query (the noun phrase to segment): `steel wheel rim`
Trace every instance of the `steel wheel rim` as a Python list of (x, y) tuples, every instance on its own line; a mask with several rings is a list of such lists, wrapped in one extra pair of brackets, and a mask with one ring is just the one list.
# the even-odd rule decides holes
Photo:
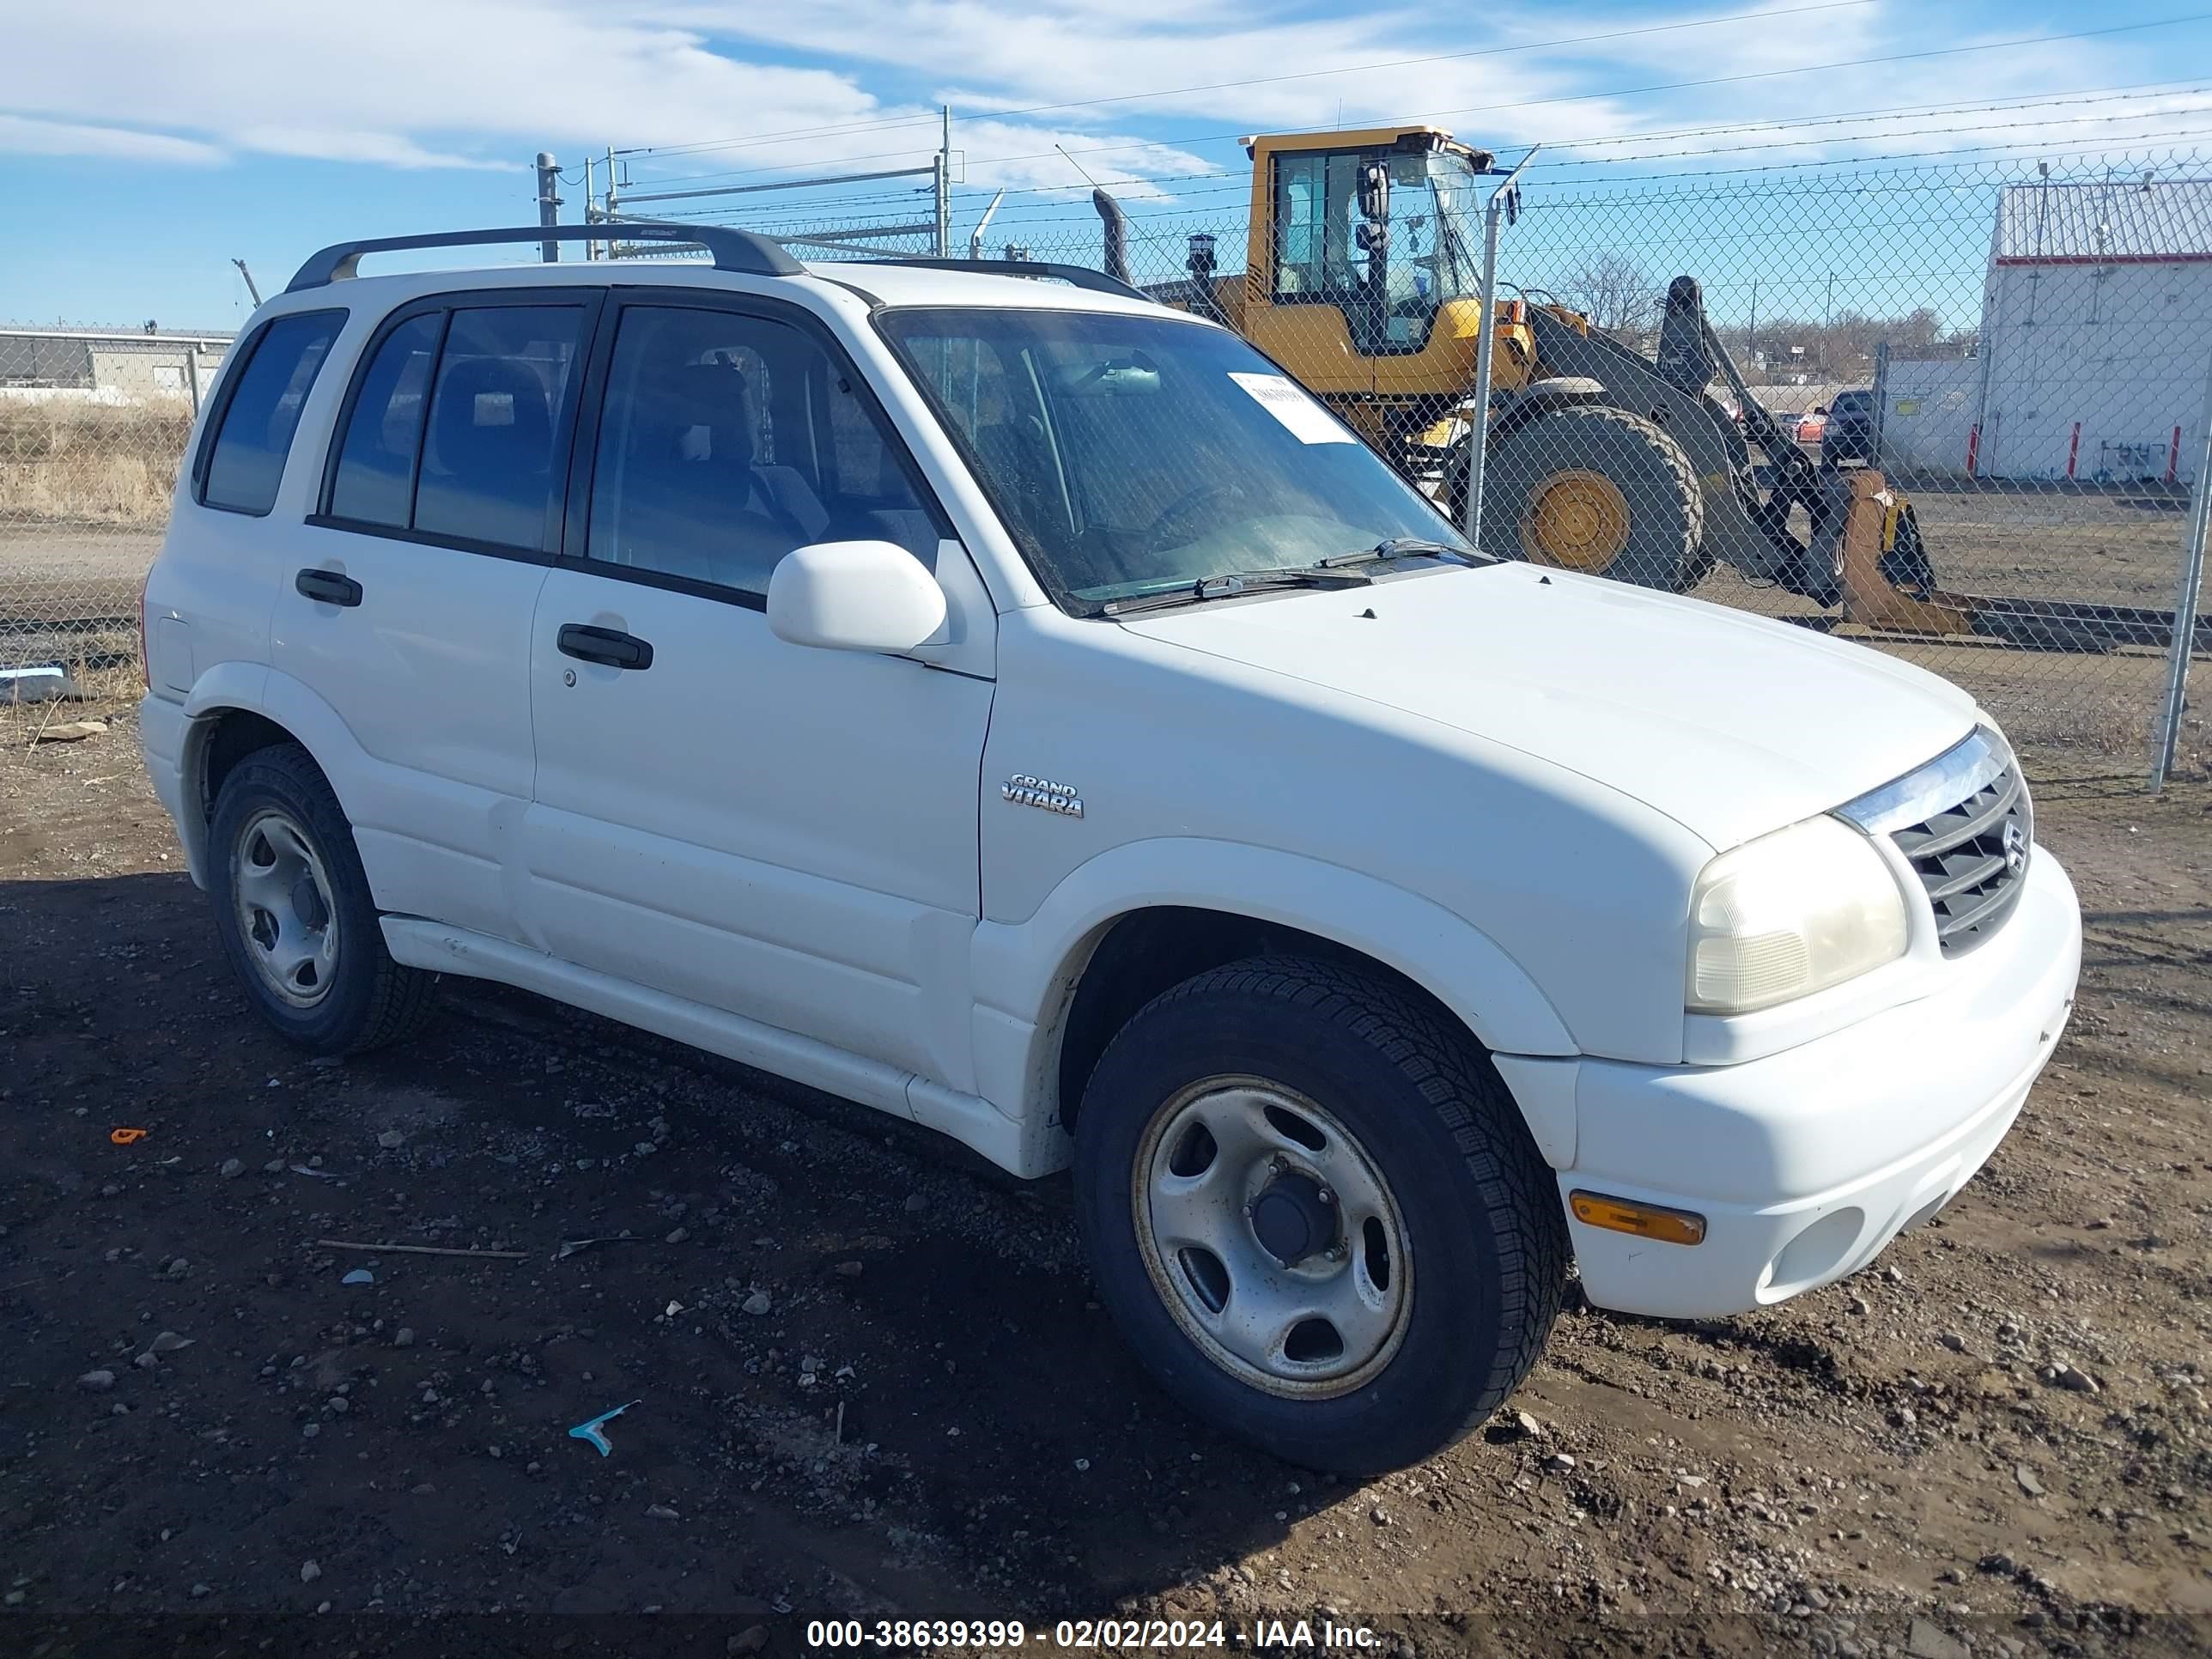
[(1590, 573), (1602, 572), (1621, 551), (1628, 539), (1631, 514), (1626, 497), (1614, 481), (1592, 470), (1563, 469), (1542, 479), (1535, 492), (1522, 526), (1523, 548), (1532, 561)]
[[(1413, 1310), (1413, 1261), (1397, 1202), (1372, 1158), (1335, 1116), (1297, 1091), (1266, 1079), (1242, 1075), (1208, 1078), (1185, 1087), (1155, 1112), (1133, 1160), (1132, 1204), (1135, 1234), (1156, 1293), (1184, 1334), (1219, 1368), (1244, 1382), (1280, 1397), (1330, 1399), (1358, 1389), (1386, 1367), (1402, 1344)], [(1289, 1263), (1270, 1251), (1261, 1231), (1281, 1215), (1285, 1194), (1308, 1223), (1333, 1214), (1331, 1247)]]
[(245, 954), (264, 986), (286, 1004), (301, 1009), (315, 1006), (328, 995), (337, 969), (340, 927), (324, 861), (304, 829), (289, 814), (273, 807), (256, 813), (242, 829), (233, 844), (230, 866), (234, 908)]

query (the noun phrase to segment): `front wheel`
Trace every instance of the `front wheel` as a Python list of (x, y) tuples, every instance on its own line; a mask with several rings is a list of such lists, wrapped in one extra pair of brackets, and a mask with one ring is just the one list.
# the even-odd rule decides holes
[(1519, 1384), (1541, 1349), (1563, 1292), (1567, 1242), (1556, 1188), (1497, 1072), (1467, 1034), (1361, 972), (1300, 957), (1240, 961), (1185, 981), (1142, 1009), (1107, 1049), (1086, 1091), (1076, 1131), (1078, 1214), (1102, 1297), (1150, 1371), (1179, 1401), (1224, 1429), (1306, 1467), (1362, 1476), (1419, 1462), (1472, 1431)]

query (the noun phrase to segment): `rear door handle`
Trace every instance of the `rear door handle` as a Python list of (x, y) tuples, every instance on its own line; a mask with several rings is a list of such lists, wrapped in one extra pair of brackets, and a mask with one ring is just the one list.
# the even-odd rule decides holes
[(652, 666), (654, 649), (649, 642), (624, 632), (584, 624), (570, 623), (560, 626), (556, 644), (561, 653), (585, 661), (624, 670), (643, 670)]
[(295, 576), (295, 587), (300, 594), (313, 600), (348, 608), (358, 606), (362, 602), (363, 590), (359, 582), (337, 572), (311, 568), (300, 570)]

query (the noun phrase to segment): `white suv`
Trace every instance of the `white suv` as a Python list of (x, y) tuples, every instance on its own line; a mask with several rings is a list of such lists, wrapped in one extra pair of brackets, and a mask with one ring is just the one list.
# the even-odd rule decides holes
[(1431, 504), (1237, 337), (1086, 271), (889, 262), (809, 268), (743, 233), (630, 228), (707, 243), (714, 264), (590, 263), (355, 277), (361, 253), (471, 240), (539, 240), (537, 228), (327, 249), (255, 317), (204, 414), (146, 598), (145, 759), (250, 998), (283, 1035), (331, 1054), (400, 1037), (442, 972), (507, 981), (939, 1128), (1023, 1177), (1068, 1166), (1099, 1291), (1162, 1384), (1221, 1425), (1307, 1465), (1364, 1473), (1422, 1458), (1491, 1413), (1538, 1355), (1573, 1264), (1597, 1305), (1668, 1317), (1747, 1311), (1850, 1273), (1960, 1191), (2008, 1129), (2071, 1007), (2081, 935), (2067, 876), (2033, 841), (2027, 790), (1995, 724), (1950, 684), (1875, 652), (1693, 601), (1474, 554)]

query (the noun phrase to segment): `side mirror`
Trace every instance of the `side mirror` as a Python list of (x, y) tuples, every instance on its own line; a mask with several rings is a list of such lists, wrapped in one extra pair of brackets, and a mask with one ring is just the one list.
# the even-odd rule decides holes
[(1389, 171), (1387, 163), (1370, 161), (1362, 166), (1358, 180), (1358, 204), (1361, 217), (1370, 222), (1383, 222), (1388, 220), (1390, 188)]
[(772, 572), (767, 599), (767, 618), (776, 636), (793, 644), (830, 649), (881, 653), (907, 652), (931, 639), (946, 623), (946, 599), (936, 580), (915, 556), (896, 544), (881, 540), (856, 540), (804, 545), (783, 557)]

